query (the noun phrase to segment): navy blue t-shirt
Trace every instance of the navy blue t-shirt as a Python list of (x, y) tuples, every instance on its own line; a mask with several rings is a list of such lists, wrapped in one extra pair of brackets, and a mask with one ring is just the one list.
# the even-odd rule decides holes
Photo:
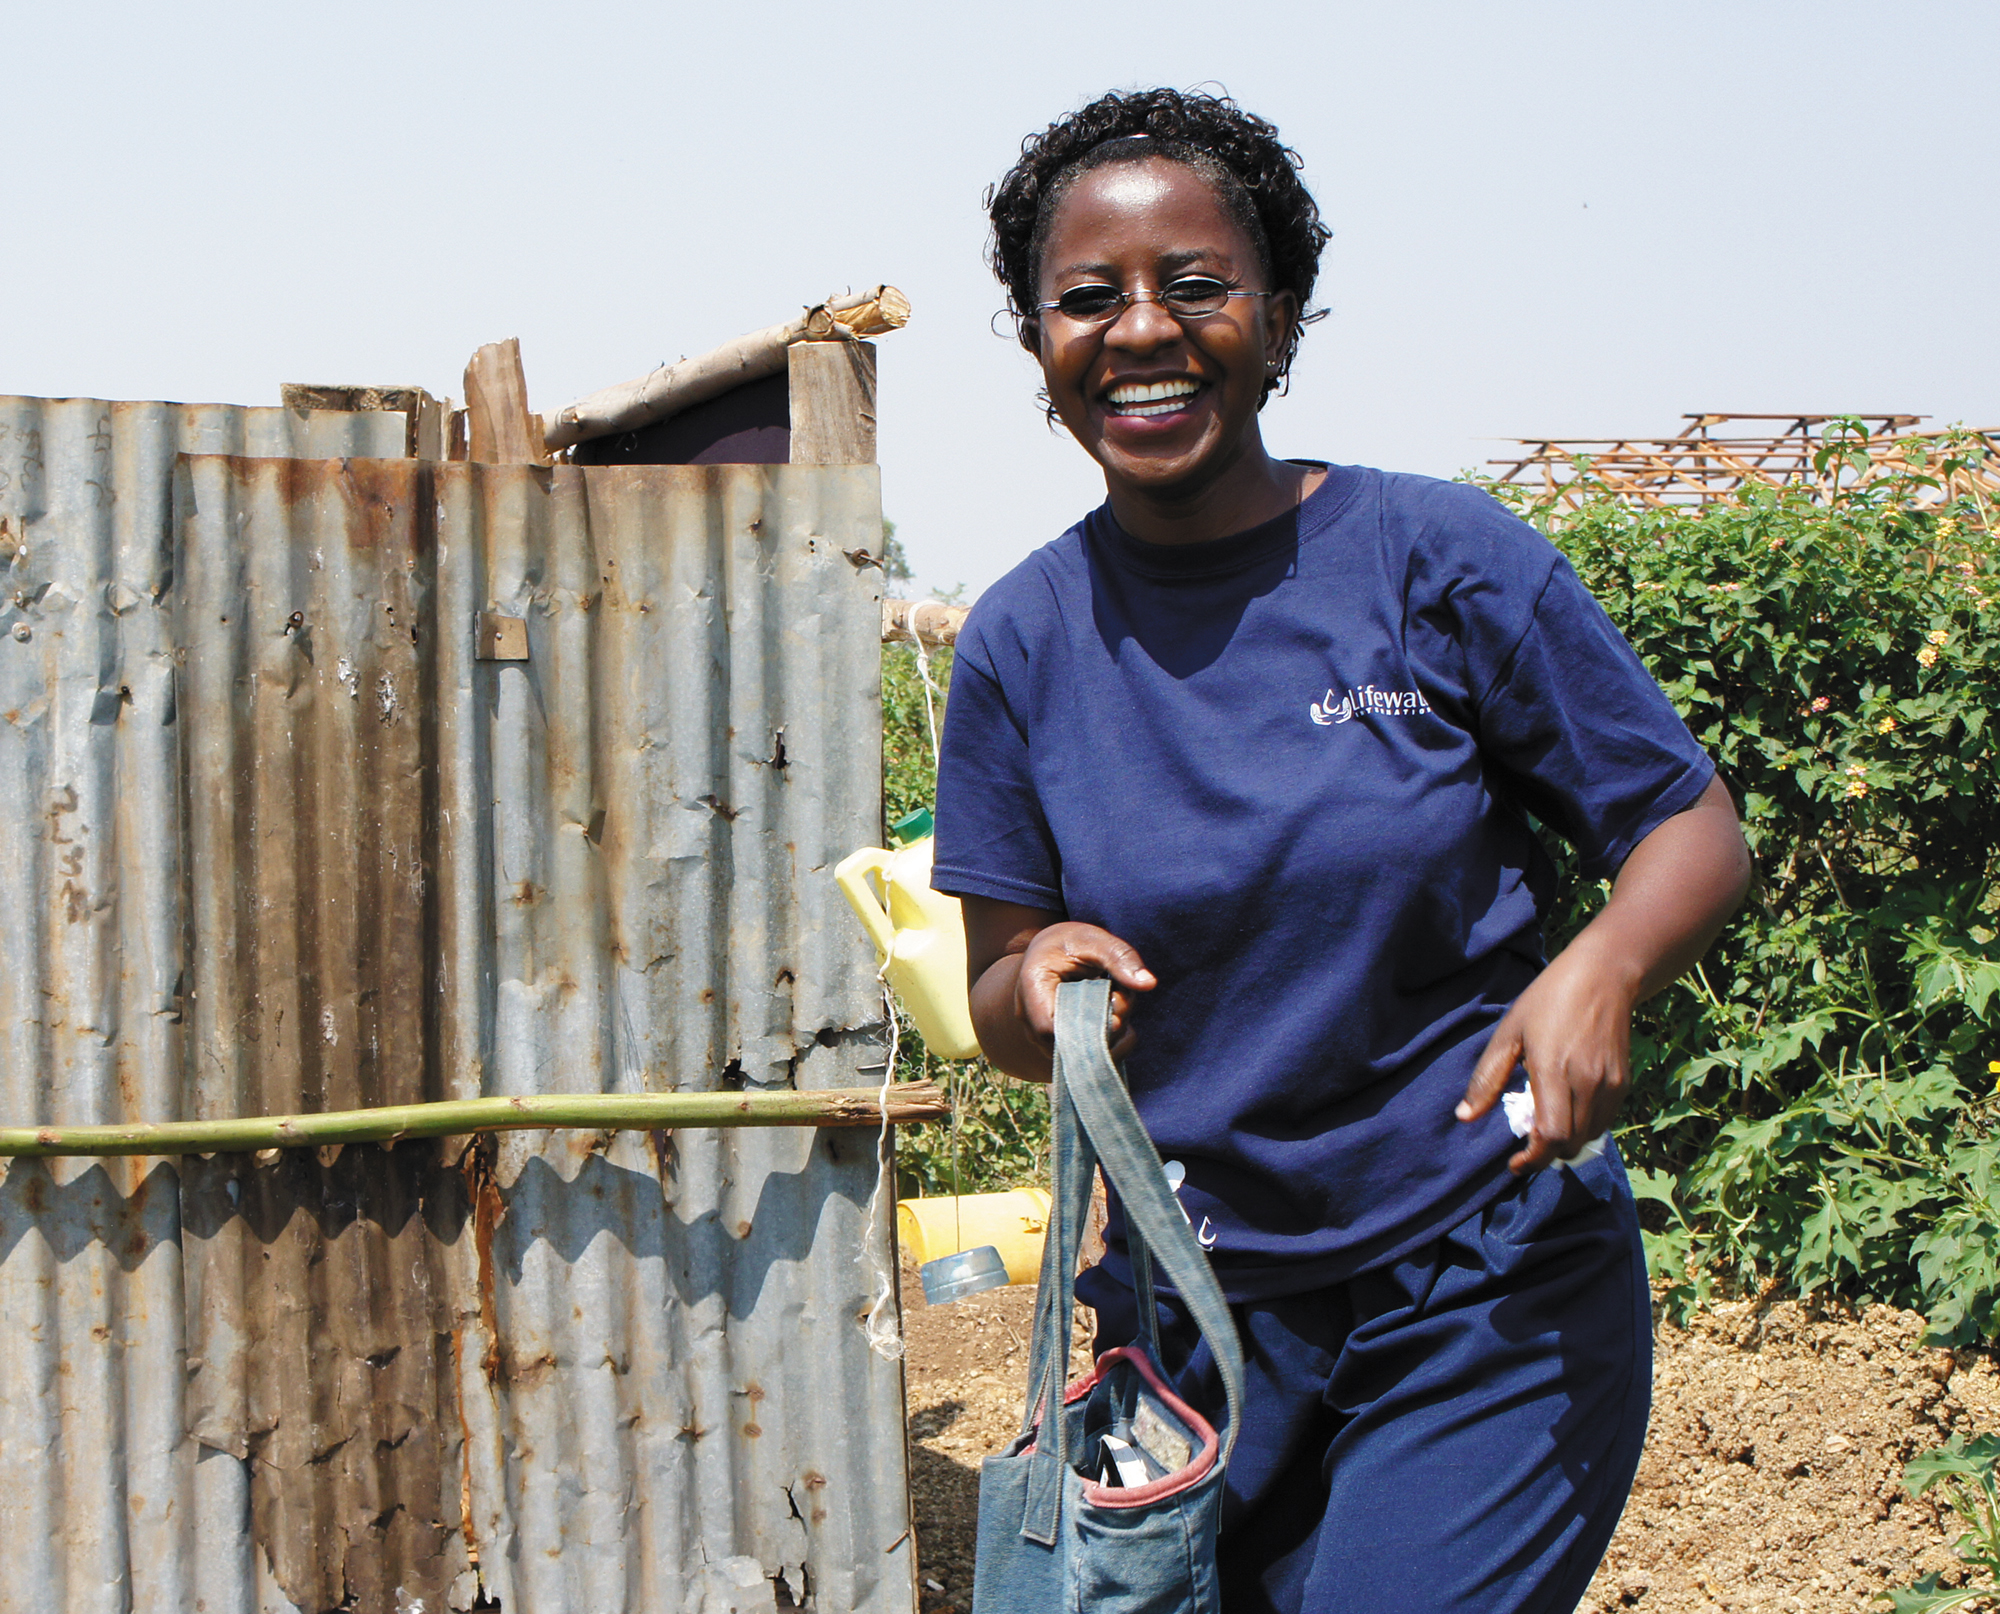
[(934, 887), (1044, 908), (1104, 927), (1136, 947), (1160, 984), (1134, 1001), (1139, 1042), (1126, 1070), (1138, 1109), (1162, 1155), (1186, 1167), (1180, 1199), (1234, 1301), (1305, 1291), (1399, 1257), (1474, 1212), (1503, 1189), (1514, 1141), (1498, 1109), (1470, 1125), (1453, 1115), (1493, 1025), (1538, 971), (1553, 871), (1528, 815), (1572, 841), (1592, 876), (1610, 876), (1644, 835), (1701, 796), (1714, 770), (1654, 681), (1554, 546), (1480, 490), (1424, 478), (1335, 466), (1299, 509), (1244, 534), (1180, 547), (1132, 539), (1102, 507), (982, 595), (958, 640), (938, 784)]

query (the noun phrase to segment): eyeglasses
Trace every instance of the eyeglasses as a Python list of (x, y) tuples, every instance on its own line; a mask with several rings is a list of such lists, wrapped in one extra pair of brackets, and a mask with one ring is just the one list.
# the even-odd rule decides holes
[(1233, 289), (1224, 282), (1208, 276), (1189, 275), (1175, 279), (1156, 292), (1142, 289), (1126, 290), (1108, 284), (1088, 283), (1067, 288), (1056, 300), (1034, 304), (1036, 313), (1055, 311), (1079, 325), (1094, 326), (1114, 322), (1132, 302), (1155, 302), (1175, 318), (1184, 320), (1211, 316), (1221, 311), (1229, 299), (1266, 297), (1268, 292)]

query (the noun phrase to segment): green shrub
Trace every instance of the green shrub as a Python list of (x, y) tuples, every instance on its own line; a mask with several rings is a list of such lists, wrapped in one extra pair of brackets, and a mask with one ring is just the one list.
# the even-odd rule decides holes
[[(881, 671), (883, 743), (884, 846), (887, 842), (888, 826), (915, 809), (935, 806), (936, 770), (925, 684), (914, 645), (899, 643), (883, 646)], [(952, 651), (943, 649), (929, 653), (929, 668), (934, 687), (929, 704), (941, 732), (952, 663)]]
[[(897, 1071), (898, 1080), (932, 1079), (944, 1082), (955, 1100), (952, 1124), (902, 1128), (897, 1139), (898, 1194), (903, 1196), (985, 1192), (1041, 1182), (1046, 1174), (1049, 1107), (1045, 1088), (1006, 1077), (982, 1060), (955, 1064), (932, 1057), (907, 1017), (900, 1017)], [(925, 685), (915, 647), (901, 643), (883, 648), (882, 667), (885, 843), (887, 827), (913, 809), (934, 806), (936, 777)], [(935, 721), (941, 726), (951, 667), (951, 651), (942, 649), (929, 655)]]
[[(1827, 503), (1768, 491), (1698, 511), (1643, 511), (1601, 495), (1570, 511), (1530, 507), (1663, 684), (1720, 767), (1741, 808), (1759, 874), (1749, 902), (1699, 969), (1642, 1010), (1635, 1036), (1635, 1088), (1621, 1140), (1647, 1208), (1649, 1257), (1682, 1305), (1717, 1284), (1836, 1291), (1925, 1309), (1936, 1340), (1955, 1342), (1993, 1333), (2000, 1305), (2000, 1137), (1995, 1136), (1993, 997), (2000, 986), (1994, 879), (2000, 812), (1989, 716), (2000, 696), (1993, 533), (1982, 502), (1921, 503), (1961, 449), (1945, 442), (1928, 463)], [(1555, 947), (1603, 901), (1603, 890), (1575, 885), (1550, 944)]]

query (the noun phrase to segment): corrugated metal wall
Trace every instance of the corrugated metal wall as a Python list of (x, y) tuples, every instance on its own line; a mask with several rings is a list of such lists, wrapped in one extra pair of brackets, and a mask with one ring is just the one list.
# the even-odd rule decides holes
[[(0, 966), (0, 1091), (10, 1117), (73, 1121), (244, 1113), (490, 1093), (853, 1084), (879, 1047), (873, 969), (830, 885), (831, 863), (876, 833), (877, 572), (846, 557), (880, 538), (873, 467), (592, 469), (222, 456), (401, 452), (404, 417), (0, 403), (0, 536), (14, 602), (0, 631), (0, 887), (14, 907)], [(96, 1610), (469, 1607), (480, 1588), (509, 1610), (907, 1609), (913, 1605), (899, 1375), (862, 1337), (887, 1230), (865, 1224), (876, 1159), (872, 1133), (692, 1133), (677, 1135), (512, 1134), (469, 1150), (423, 1145), (255, 1160), (14, 1163), (0, 1187), (0, 1464), (35, 1481), (0, 1493), (0, 1604)], [(476, 661), (474, 624), (489, 609), (527, 620), (527, 661)]]

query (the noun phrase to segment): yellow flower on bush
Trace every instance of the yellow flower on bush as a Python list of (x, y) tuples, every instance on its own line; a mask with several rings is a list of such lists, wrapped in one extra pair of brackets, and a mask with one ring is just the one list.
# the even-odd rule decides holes
[(1991, 1060), (1987, 1066), (1989, 1074), (2000, 1075), (2000, 1060)]
[(1930, 668), (1935, 664), (1938, 658), (1938, 652), (1934, 646), (1926, 645), (1917, 652), (1917, 659), (1921, 667)]
[(1886, 714), (1877, 725), (1878, 732), (1884, 734), (1894, 733), (1898, 726), (1895, 717)]
[(1941, 646), (1947, 643), (1950, 635), (1948, 630), (1940, 628), (1931, 631), (1927, 636), (1928, 643), (1933, 646)]
[(1851, 799), (1864, 798), (1868, 793), (1869, 787), (1865, 779), (1866, 769), (1864, 764), (1852, 764), (1845, 770), (1850, 777), (1846, 790), (1846, 796)]

